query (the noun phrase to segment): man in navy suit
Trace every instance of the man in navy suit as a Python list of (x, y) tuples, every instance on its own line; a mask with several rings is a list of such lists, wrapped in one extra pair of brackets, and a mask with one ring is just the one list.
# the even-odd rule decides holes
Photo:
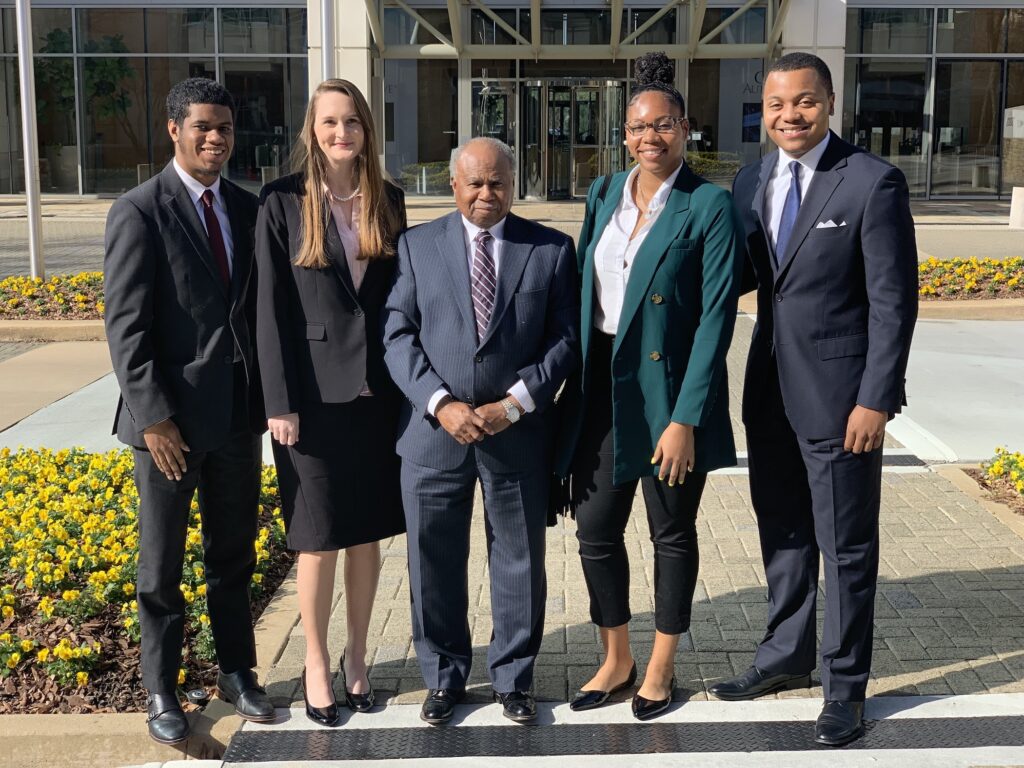
[(385, 310), (385, 361), (394, 380), (407, 398), (400, 421), (398, 451), (403, 460), (402, 491), (407, 522), (413, 637), (428, 693), (420, 717), (431, 725), (447, 722), (464, 694), (473, 654), (468, 621), (467, 566), (474, 488), (481, 482), (486, 517), (493, 629), (487, 664), (495, 695), (507, 718), (523, 723), (537, 716), (531, 689), (534, 661), (542, 639), (545, 600), (544, 545), (550, 469), (551, 426), (545, 413), (562, 383), (578, 364), (578, 299), (574, 245), (566, 235), (511, 214), (514, 160), (511, 150), (498, 140), (477, 137), (454, 150), (451, 163), (452, 184), (458, 211), (406, 232), (399, 241), (396, 279)]
[(746, 699), (786, 688), (809, 687), (816, 646), (815, 604), (820, 555), (824, 561), (826, 603), (820, 670), (826, 703), (816, 723), (815, 741), (839, 747), (862, 734), (863, 703), (871, 663), (873, 614), (879, 555), (878, 528), (883, 441), (886, 423), (905, 405), (904, 379), (917, 311), (917, 259), (907, 184), (899, 169), (845, 142), (827, 129), (835, 105), (831, 76), (823, 60), (809, 54), (793, 52), (770, 66), (763, 91), (763, 116), (768, 135), (780, 149), (738, 172), (733, 195), (744, 225), (750, 264), (757, 280), (758, 317), (751, 344), (744, 388), (743, 418), (747, 434), (752, 502), (758, 519), (769, 597), (768, 626), (751, 668), (740, 677), (711, 686), (710, 692), (723, 700)]

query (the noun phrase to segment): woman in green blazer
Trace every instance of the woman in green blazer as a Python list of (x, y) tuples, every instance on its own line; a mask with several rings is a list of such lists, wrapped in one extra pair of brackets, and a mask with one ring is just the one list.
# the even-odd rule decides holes
[(557, 459), (558, 474), (571, 477), (571, 500), (594, 623), (598, 625), (607, 656), (599, 670), (570, 703), (574, 711), (602, 705), (611, 693), (633, 685), (637, 668), (629, 645), (629, 568), (623, 536), (638, 482), (642, 488), (655, 555), (655, 641), (642, 685), (633, 699), (633, 713), (639, 720), (651, 717), (668, 708), (674, 684), (674, 658), (679, 636), (688, 629), (698, 567), (696, 515), (708, 471), (737, 463), (728, 410), (726, 355), (732, 337), (742, 266), (742, 238), (729, 193), (695, 175), (683, 160), (688, 129), (683, 99), (673, 86), (673, 66), (664, 54), (649, 54), (636, 61), (636, 88), (627, 107), (626, 144), (637, 165), (632, 170), (596, 181), (590, 190), (578, 250), (582, 289), (581, 337), (584, 363), (581, 375), (569, 382), (564, 397), (565, 421)]

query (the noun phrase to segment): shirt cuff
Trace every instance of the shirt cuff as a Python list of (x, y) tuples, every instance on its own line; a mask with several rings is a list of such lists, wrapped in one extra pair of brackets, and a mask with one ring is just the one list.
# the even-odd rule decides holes
[(536, 406), (524, 382), (521, 378), (508, 390), (507, 394), (515, 398), (523, 408), (526, 413), (530, 413), (534, 411)]
[(437, 406), (443, 398), (450, 395), (447, 389), (443, 388), (439, 388), (430, 398), (427, 405), (427, 413), (434, 418), (435, 414), (435, 410)]

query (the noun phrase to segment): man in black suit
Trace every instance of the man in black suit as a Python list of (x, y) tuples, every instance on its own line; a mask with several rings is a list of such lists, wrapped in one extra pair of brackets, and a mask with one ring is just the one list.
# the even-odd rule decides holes
[(740, 677), (711, 686), (710, 692), (722, 699), (746, 699), (785, 688), (808, 687), (815, 662), (815, 605), (820, 554), (824, 560), (826, 604), (820, 663), (825, 705), (816, 723), (815, 740), (836, 747), (862, 734), (863, 704), (871, 662), (873, 613), (879, 554), (878, 528), (883, 441), (886, 423), (905, 405), (904, 378), (917, 311), (916, 243), (906, 181), (899, 169), (841, 140), (827, 128), (835, 101), (829, 69), (817, 56), (794, 52), (770, 66), (762, 95), (766, 130), (779, 149), (740, 171), (734, 183), (734, 200), (744, 224), (750, 262), (757, 279), (758, 318), (750, 348), (743, 399), (753, 505), (757, 515), (769, 595), (768, 629), (756, 652), (753, 666)]
[(148, 691), (149, 734), (160, 743), (175, 744), (187, 738), (190, 729), (175, 693), (181, 659), (186, 608), (180, 587), (190, 505), (197, 488), (202, 519), (208, 605), (219, 666), (218, 691), (246, 719), (263, 722), (273, 719), (274, 710), (251, 669), (257, 664), (247, 588), (254, 570), (261, 463), (260, 436), (264, 424), (251, 333), (252, 309), (253, 231), (257, 210), (257, 198), (219, 175), (233, 148), (233, 99), (220, 83), (195, 77), (174, 85), (167, 98), (168, 128), (176, 156), (159, 175), (122, 196), (111, 208), (106, 224), (104, 273), (106, 335), (121, 394), (113, 428), (119, 439), (134, 448), (136, 482), (140, 497), (137, 596), (141, 630), (143, 683)]

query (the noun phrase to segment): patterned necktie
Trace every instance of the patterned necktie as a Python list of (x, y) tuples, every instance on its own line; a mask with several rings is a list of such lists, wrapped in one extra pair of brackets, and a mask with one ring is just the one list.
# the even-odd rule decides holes
[(472, 294), (477, 330), (478, 341), (483, 339), (489, 324), (495, 300), (496, 286), (496, 277), (495, 264), (491, 253), (490, 244), (493, 239), (489, 231), (483, 230), (474, 237), (474, 248), (472, 266)]
[(230, 291), (231, 279), (227, 253), (219, 220), (213, 208), (214, 199), (212, 190), (207, 189), (202, 196), (204, 217), (210, 245), (223, 282), (225, 287)]
[(791, 161), (788, 166), (791, 173), (791, 179), (789, 189), (785, 200), (776, 241), (775, 256), (777, 266), (781, 263), (787, 245), (795, 225), (801, 202), (800, 175), (800, 163), (796, 161)]

